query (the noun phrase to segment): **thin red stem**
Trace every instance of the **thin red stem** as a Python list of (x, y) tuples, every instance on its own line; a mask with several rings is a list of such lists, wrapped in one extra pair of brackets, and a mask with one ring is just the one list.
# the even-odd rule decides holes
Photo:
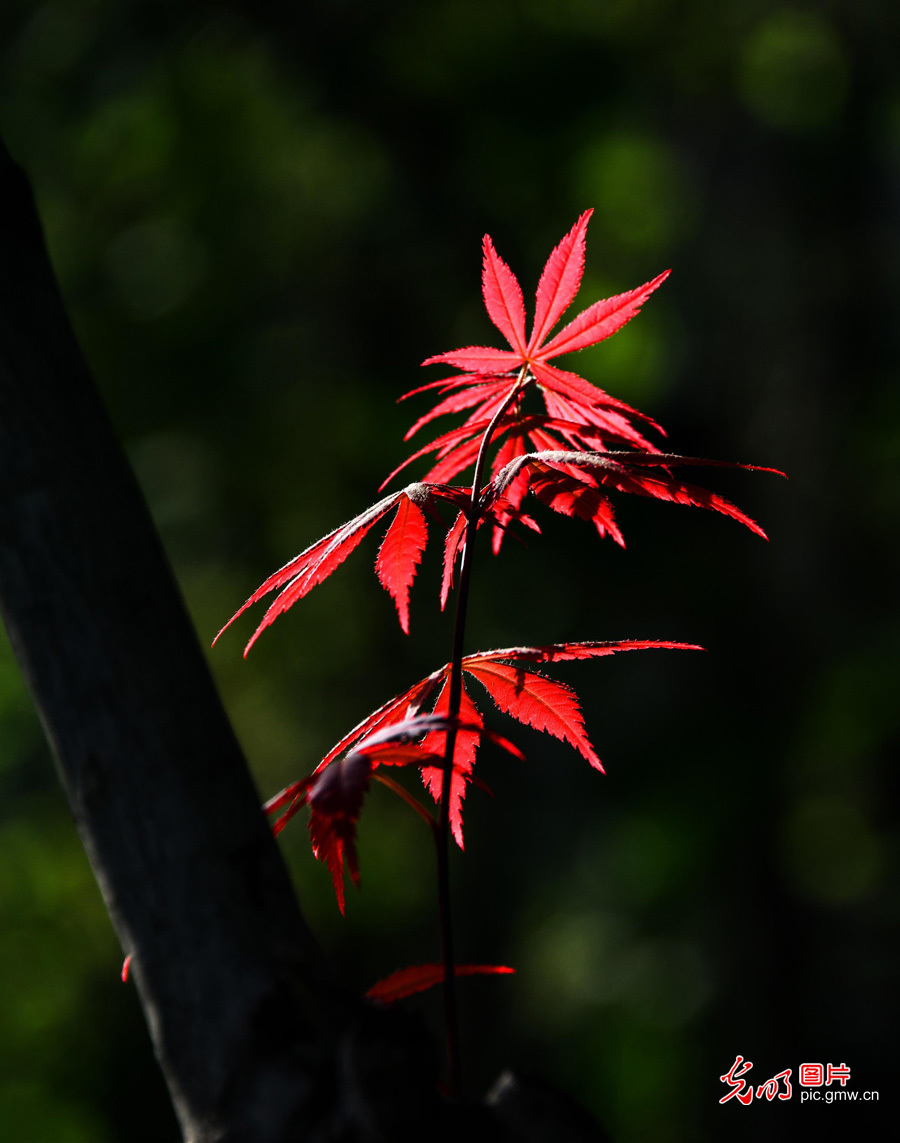
[(441, 951), (444, 973), (444, 1008), (448, 1063), (448, 1096), (455, 1100), (461, 1095), (462, 1079), (456, 1004), (455, 973), (449, 870), (450, 827), (449, 818), (452, 773), (462, 689), (462, 661), (475, 535), (478, 523), (480, 490), (488, 446), (500, 420), (521, 391), (526, 381), (527, 367), (523, 366), (507, 397), (493, 417), (483, 436), (476, 462), (463, 547), (454, 628), (450, 675), (450, 687), (447, 716), (451, 724), (447, 732), (442, 776), (440, 810), (436, 839), (437, 845), (438, 898), (440, 919)]

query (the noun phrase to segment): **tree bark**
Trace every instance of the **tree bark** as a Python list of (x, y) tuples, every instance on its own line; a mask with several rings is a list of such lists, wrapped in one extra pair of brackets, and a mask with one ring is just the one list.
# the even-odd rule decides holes
[[(106, 417), (65, 314), (46, 252), (27, 180), (0, 144), (0, 562), (0, 603), (12, 644), (51, 744), (75, 820), (136, 982), (157, 1053), (186, 1139), (199, 1143), (367, 1137), (371, 1132), (371, 1090), (347, 1072), (369, 1040), (415, 1054), (414, 1079), (420, 1081), (427, 1056), (415, 1037), (343, 990), (330, 973), (301, 915), (287, 872), (259, 807), (259, 800), (143, 500)], [(380, 1077), (379, 1099), (389, 1105), (397, 1082)], [(404, 1098), (401, 1119), (429, 1097)]]

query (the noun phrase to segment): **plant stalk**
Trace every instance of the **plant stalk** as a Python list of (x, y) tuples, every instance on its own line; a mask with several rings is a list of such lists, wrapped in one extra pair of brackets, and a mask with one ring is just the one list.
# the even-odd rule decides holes
[(528, 373), (527, 366), (523, 366), (512, 389), (490, 422), (483, 436), (476, 461), (463, 546), (454, 625), (448, 709), (449, 727), (447, 731), (442, 776), (440, 810), (436, 839), (437, 847), (438, 899), (440, 921), (441, 951), (444, 973), (444, 1006), (448, 1067), (448, 1095), (451, 1100), (459, 1099), (462, 1088), (462, 1077), (456, 1002), (454, 945), (453, 938), (449, 871), (450, 831), (449, 813), (452, 775), (462, 690), (462, 661), (475, 535), (478, 526), (480, 488), (488, 448), (499, 421), (524, 387)]

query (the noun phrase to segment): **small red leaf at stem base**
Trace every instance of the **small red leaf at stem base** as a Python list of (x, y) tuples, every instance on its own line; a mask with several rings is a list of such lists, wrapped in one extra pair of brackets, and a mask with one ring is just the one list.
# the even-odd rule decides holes
[(128, 954), (123, 961), (121, 972), (121, 980), (124, 984), (128, 981), (131, 962), (133, 954)]
[[(390, 1003), (428, 989), (444, 981), (444, 964), (426, 964), (403, 969), (376, 983), (366, 994), (369, 999), (384, 1003)], [(456, 977), (479, 975), (499, 975), (514, 974), (516, 969), (506, 966), (480, 965), (456, 965), (453, 972)]]

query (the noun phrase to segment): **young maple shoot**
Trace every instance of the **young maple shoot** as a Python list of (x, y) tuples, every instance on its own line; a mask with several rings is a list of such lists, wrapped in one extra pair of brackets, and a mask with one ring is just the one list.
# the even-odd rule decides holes
[[(339, 908), (344, 912), (344, 871), (359, 885), (356, 826), (373, 778), (401, 797), (431, 827), (437, 851), (442, 962), (402, 969), (369, 989), (368, 997), (386, 1004), (443, 982), (450, 1097), (459, 1095), (461, 1078), (455, 1002), (456, 976), (514, 971), (505, 966), (455, 964), (449, 882), (449, 837), (463, 849), (463, 803), (469, 784), (483, 785), (474, 773), (477, 751), (484, 736), (517, 754), (516, 747), (485, 727), (473, 679), (502, 713), (570, 744), (599, 772), (604, 768), (587, 734), (575, 691), (544, 673), (544, 665), (644, 649), (700, 650), (696, 645), (659, 640), (591, 641), (515, 647), (464, 655), (467, 604), (478, 528), (491, 526), (493, 554), (499, 555), (507, 529), (520, 526), (540, 533), (539, 523), (523, 507), (529, 494), (550, 510), (591, 523), (599, 535), (625, 547), (609, 494), (620, 492), (706, 508), (731, 517), (764, 538), (761, 527), (722, 496), (676, 478), (672, 471), (686, 466), (726, 466), (773, 472), (777, 470), (681, 456), (660, 450), (644, 433), (666, 434), (651, 418), (549, 360), (597, 344), (622, 328), (669, 275), (667, 270), (638, 288), (592, 304), (550, 337), (580, 288), (590, 210), (584, 213), (549, 256), (538, 283), (532, 331), (527, 337), (523, 290), (486, 235), (483, 244), (482, 292), (487, 313), (510, 347), (469, 346), (428, 358), (422, 365), (445, 364), (461, 371), (410, 390), (400, 400), (431, 392), (440, 399), (408, 429), (407, 440), (438, 417), (465, 414), (462, 422), (413, 452), (389, 475), (382, 488), (411, 463), (431, 454), (433, 463), (421, 480), (390, 494), (304, 550), (263, 582), (216, 636), (216, 640), (248, 607), (276, 592), (244, 651), (245, 656), (267, 626), (336, 570), (374, 527), (393, 513), (375, 562), (377, 577), (393, 599), (402, 630), (409, 634), (409, 593), (428, 539), (428, 519), (445, 531), (443, 571), (439, 596), (442, 610), (456, 582), (456, 612), (450, 661), (366, 717), (332, 748), (310, 774), (285, 788), (265, 805), (276, 834), (305, 806), (313, 853), (331, 872)], [(439, 810), (437, 819), (403, 786), (380, 771), (387, 766), (415, 767)], [(451, 483), (472, 469), (471, 484)], [(441, 515), (440, 506), (450, 507), (450, 523)]]

